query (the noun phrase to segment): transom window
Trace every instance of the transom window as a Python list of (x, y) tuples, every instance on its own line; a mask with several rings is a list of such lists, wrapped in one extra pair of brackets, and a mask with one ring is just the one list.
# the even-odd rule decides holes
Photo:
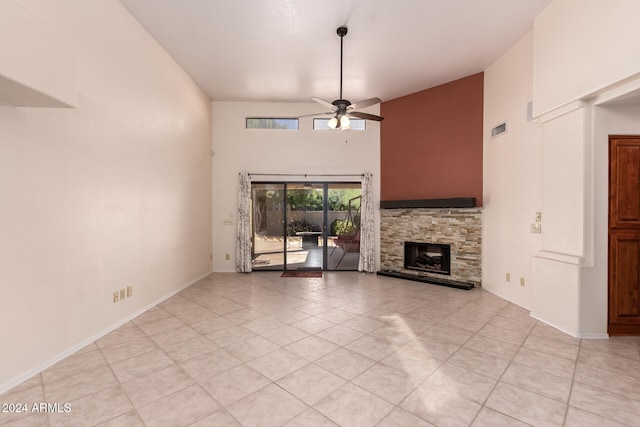
[(287, 118), (265, 117), (247, 117), (246, 120), (246, 129), (276, 129), (295, 130), (299, 129), (299, 122), (298, 118)]

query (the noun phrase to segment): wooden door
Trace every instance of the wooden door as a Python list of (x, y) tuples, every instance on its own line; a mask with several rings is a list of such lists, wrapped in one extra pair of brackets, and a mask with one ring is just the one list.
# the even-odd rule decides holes
[(640, 335), (640, 136), (609, 136), (609, 143), (609, 292), (609, 309), (608, 334), (613, 335)]

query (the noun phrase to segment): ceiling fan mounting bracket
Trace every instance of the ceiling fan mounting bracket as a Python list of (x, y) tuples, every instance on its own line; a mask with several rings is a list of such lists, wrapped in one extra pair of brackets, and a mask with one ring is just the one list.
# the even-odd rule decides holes
[(347, 100), (341, 99), (339, 99), (332, 102), (332, 104), (340, 110), (346, 110), (351, 104), (351, 102)]

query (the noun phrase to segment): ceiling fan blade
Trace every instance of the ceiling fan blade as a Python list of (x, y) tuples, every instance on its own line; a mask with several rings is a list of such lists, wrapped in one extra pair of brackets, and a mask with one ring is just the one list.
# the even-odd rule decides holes
[(360, 109), (364, 108), (381, 103), (383, 101), (382, 100), (376, 97), (364, 100), (355, 103), (350, 106), (354, 109)]
[(349, 116), (367, 120), (378, 121), (382, 121), (384, 118), (380, 116), (375, 115), (366, 113), (352, 111), (348, 113)]
[(316, 102), (326, 107), (331, 109), (332, 111), (336, 111), (337, 109), (337, 107), (331, 103), (322, 99), (316, 97), (312, 97), (311, 99)]
[(320, 112), (318, 113), (308, 114), (297, 116), (297, 118), (309, 117), (327, 115), (333, 115), (336, 113), (334, 112)]

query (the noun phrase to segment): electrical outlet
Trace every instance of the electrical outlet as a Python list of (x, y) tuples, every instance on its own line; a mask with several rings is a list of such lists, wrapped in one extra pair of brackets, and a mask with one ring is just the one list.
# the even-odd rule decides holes
[(510, 282), (510, 273), (506, 273), (505, 278), (506, 281), (509, 282)]
[(121, 289), (120, 292), (120, 300), (124, 300), (126, 296), (125, 289)]
[(541, 234), (541, 224), (539, 223), (533, 223), (531, 224), (530, 225), (530, 232), (536, 234)]
[(522, 276), (520, 279), (520, 286), (524, 287), (525, 285), (525, 280)]
[(119, 295), (118, 291), (115, 291), (113, 295), (113, 302), (115, 303), (119, 301)]
[(536, 212), (535, 215), (535, 222), (540, 223), (541, 221), (541, 212)]
[(132, 286), (128, 286), (127, 289), (127, 297), (131, 297), (133, 293), (133, 288)]
[(229, 261), (230, 259), (230, 254), (226, 253), (228, 254), (225, 254), (225, 260)]

